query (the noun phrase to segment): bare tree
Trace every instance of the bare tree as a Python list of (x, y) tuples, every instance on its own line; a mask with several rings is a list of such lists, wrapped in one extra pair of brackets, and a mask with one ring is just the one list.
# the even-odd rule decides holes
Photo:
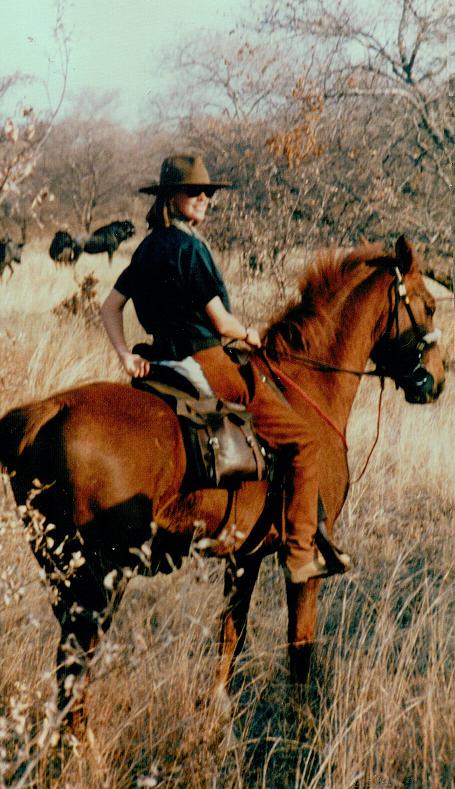
[[(44, 118), (38, 118), (32, 106), (23, 106), (16, 115), (2, 117), (0, 104), (0, 202), (3, 218), (10, 219), (20, 225), (23, 240), (25, 240), (26, 228), (31, 219), (37, 219), (37, 211), (50, 194), (46, 185), (38, 184), (32, 190), (33, 177), (43, 150), (63, 101), (66, 85), (69, 56), (68, 49), (68, 40), (64, 31), (62, 6), (57, 6), (57, 16), (54, 31), (54, 37), (60, 57), (61, 67), (61, 87), (59, 96), (56, 104)], [(0, 80), (0, 102), (19, 82), (32, 81), (29, 76), (17, 72)]]
[[(286, 105), (286, 100), (294, 84), (293, 69), (285, 54), (285, 48), (281, 45), (272, 46), (260, 39), (255, 40), (244, 34), (233, 31), (228, 37), (203, 37), (180, 49), (176, 54), (175, 70), (184, 77), (184, 83), (176, 94), (180, 116), (209, 115), (240, 122), (249, 122), (266, 117), (271, 118)], [(191, 94), (186, 89), (189, 80), (192, 87)]]
[(110, 213), (125, 210), (128, 206), (130, 195), (129, 151), (134, 147), (134, 136), (122, 128), (104, 118), (84, 119), (76, 115), (66, 119), (55, 129), (51, 149), (47, 149), (44, 165), (51, 188), (58, 198), (55, 205), (57, 213), (56, 222), (60, 225), (64, 220), (67, 222), (75, 220), (80, 231), (88, 233), (94, 221), (106, 218)]
[[(328, 149), (335, 164), (333, 174), (339, 194), (339, 205), (344, 204), (344, 215), (368, 219), (367, 227), (358, 227), (359, 231), (389, 232), (391, 223), (399, 216), (428, 248), (436, 243), (440, 255), (446, 254), (450, 247), (451, 175), (455, 139), (448, 61), (449, 34), (454, 27), (454, 15), (445, 0), (386, 0), (376, 9), (354, 1), (315, 0), (308, 2), (290, 0), (285, 4), (269, 3), (259, 28), (264, 33), (287, 36), (289, 40), (314, 53), (326, 110), (326, 121), (333, 131)], [(369, 176), (370, 188), (366, 189), (365, 174)]]

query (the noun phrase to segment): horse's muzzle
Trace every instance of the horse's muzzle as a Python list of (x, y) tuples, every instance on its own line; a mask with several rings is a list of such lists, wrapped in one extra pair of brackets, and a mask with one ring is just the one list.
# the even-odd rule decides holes
[(433, 375), (422, 365), (418, 365), (410, 374), (396, 379), (396, 384), (404, 390), (406, 402), (416, 404), (426, 404), (436, 400), (441, 393), (444, 387), (444, 380), (436, 385)]

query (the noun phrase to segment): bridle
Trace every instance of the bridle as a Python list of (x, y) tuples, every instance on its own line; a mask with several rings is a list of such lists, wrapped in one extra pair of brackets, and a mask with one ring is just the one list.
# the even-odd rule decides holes
[[(329, 373), (345, 373), (360, 377), (377, 377), (381, 379), (390, 378), (395, 382), (397, 388), (403, 388), (407, 401), (417, 403), (426, 401), (426, 396), (433, 391), (434, 383), (433, 377), (423, 364), (423, 356), (426, 350), (439, 341), (441, 337), (440, 328), (429, 332), (419, 326), (413, 313), (403, 276), (399, 268), (396, 265), (393, 269), (393, 280), (388, 290), (389, 312), (384, 335), (370, 356), (376, 365), (374, 370), (359, 370), (337, 366), (304, 355), (288, 353), (279, 353), (279, 359), (297, 361), (315, 371)], [(399, 324), (399, 306), (403, 303), (411, 323), (411, 329), (401, 334)], [(280, 371), (272, 366), (275, 375), (280, 376)], [(390, 336), (395, 326), (395, 337)]]
[[(358, 482), (365, 472), (379, 436), (382, 397), (385, 378), (390, 378), (395, 382), (396, 388), (403, 388), (407, 401), (415, 403), (425, 403), (428, 394), (433, 391), (434, 379), (423, 363), (423, 355), (427, 349), (438, 342), (441, 337), (440, 328), (428, 333), (418, 325), (412, 309), (402, 273), (398, 266), (393, 266), (393, 281), (388, 290), (389, 313), (384, 335), (377, 344), (371, 356), (377, 367), (373, 370), (358, 370), (337, 366), (301, 355), (287, 353), (279, 355), (279, 359), (286, 359), (299, 362), (316, 371), (330, 373), (342, 373), (354, 375), (358, 377), (379, 377), (381, 384), (381, 391), (378, 408), (376, 436), (360, 475), (352, 482)], [(288, 376), (272, 363), (264, 352), (259, 351), (259, 356), (267, 367), (276, 385), (283, 391), (290, 386), (299, 392), (303, 399), (313, 407), (323, 419), (339, 436), (347, 450), (346, 438), (338, 427), (302, 389)], [(411, 322), (411, 329), (401, 334), (399, 324), (399, 308), (402, 301)], [(390, 336), (395, 326), (395, 337)]]
[[(434, 379), (423, 363), (423, 355), (430, 347), (438, 342), (441, 337), (441, 332), (438, 328), (429, 333), (418, 324), (413, 313), (403, 276), (397, 265), (394, 269), (394, 278), (388, 291), (389, 305), (389, 315), (384, 337), (379, 342), (370, 356), (376, 364), (375, 374), (382, 378), (391, 378), (395, 383), (397, 388), (402, 388), (405, 394), (406, 400), (413, 403), (425, 403), (428, 395), (434, 390)], [(400, 334), (399, 321), (399, 307), (402, 302), (409, 317), (412, 329)], [(392, 328), (395, 327), (395, 337), (391, 337)]]

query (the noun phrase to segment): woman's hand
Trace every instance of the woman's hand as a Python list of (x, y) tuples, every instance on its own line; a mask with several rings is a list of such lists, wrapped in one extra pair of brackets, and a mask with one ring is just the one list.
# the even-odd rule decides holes
[(138, 354), (134, 354), (130, 352), (123, 352), (118, 354), (125, 370), (132, 378), (141, 378), (147, 375), (150, 370), (150, 363)]
[(252, 327), (248, 327), (245, 339), (244, 341), (249, 345), (256, 348), (261, 348), (261, 340), (258, 331)]
[(256, 329), (251, 327), (246, 329), (244, 323), (240, 321), (225, 308), (219, 296), (215, 296), (205, 307), (205, 311), (214, 327), (219, 334), (227, 339), (240, 340), (253, 347), (260, 348), (261, 342), (259, 334)]

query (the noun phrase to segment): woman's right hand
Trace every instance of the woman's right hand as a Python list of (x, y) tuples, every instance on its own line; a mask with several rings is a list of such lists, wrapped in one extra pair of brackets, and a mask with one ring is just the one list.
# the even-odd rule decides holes
[(261, 348), (261, 340), (258, 331), (252, 327), (248, 327), (247, 331), (247, 335), (244, 341), (249, 345), (256, 348)]
[(142, 357), (140, 355), (129, 352), (123, 352), (119, 354), (120, 359), (125, 370), (132, 378), (141, 378), (149, 374), (150, 368), (150, 363)]

